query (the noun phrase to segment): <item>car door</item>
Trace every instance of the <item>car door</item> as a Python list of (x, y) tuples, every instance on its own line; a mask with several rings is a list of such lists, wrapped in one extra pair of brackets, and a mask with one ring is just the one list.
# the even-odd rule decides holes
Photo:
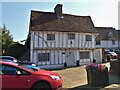
[(16, 67), (8, 65), (3, 64), (2, 67), (2, 74), (3, 72), (2, 77), (2, 88), (4, 88), (11, 89), (11, 90), (15, 88), (15, 90), (20, 89), (18, 90), (22, 89), (23, 90), (23, 89), (26, 90), (27, 90), (27, 88), (31, 87), (29, 85), (30, 77), (30, 73), (27, 72)]

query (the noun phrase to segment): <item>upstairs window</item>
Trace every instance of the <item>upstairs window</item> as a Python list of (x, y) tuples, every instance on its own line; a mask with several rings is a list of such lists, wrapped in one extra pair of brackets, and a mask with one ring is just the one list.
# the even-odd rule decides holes
[(115, 40), (112, 40), (112, 45), (115, 45)]
[(96, 45), (100, 45), (101, 43), (101, 41), (99, 39), (97, 42), (96, 40)]
[(68, 39), (75, 39), (75, 34), (73, 33), (68, 33)]
[(55, 34), (47, 34), (47, 40), (55, 40)]
[(86, 41), (92, 41), (92, 36), (90, 35), (86, 35)]

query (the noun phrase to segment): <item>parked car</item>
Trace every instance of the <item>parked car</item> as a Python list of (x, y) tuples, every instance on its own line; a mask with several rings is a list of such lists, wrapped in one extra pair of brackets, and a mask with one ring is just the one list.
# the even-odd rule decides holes
[(29, 69), (29, 68), (34, 69), (38, 69), (40, 68), (36, 65), (34, 64), (36, 63), (28, 62), (18, 61), (17, 59), (11, 56), (0, 56), (0, 60), (13, 63), (20, 66), (23, 66)]
[(116, 50), (115, 53), (117, 54), (118, 58), (119, 61), (120, 59), (120, 50)]
[(17, 65), (18, 65), (18, 60), (15, 58), (11, 56), (0, 56), (0, 60), (8, 62), (11, 62)]
[(50, 90), (55, 90), (60, 89), (58, 90), (62, 89), (62, 79), (59, 74), (54, 72), (40, 69), (39, 70), (27, 69), (20, 66), (18, 66), (12, 63), (1, 61), (0, 62), (0, 77), (2, 77), (2, 89), (6, 89), (15, 90), (19, 89), (20, 90), (47, 90), (45, 89)]
[(115, 52), (107, 51), (104, 53), (108, 55), (106, 56), (110, 56), (111, 59), (117, 59), (118, 56)]

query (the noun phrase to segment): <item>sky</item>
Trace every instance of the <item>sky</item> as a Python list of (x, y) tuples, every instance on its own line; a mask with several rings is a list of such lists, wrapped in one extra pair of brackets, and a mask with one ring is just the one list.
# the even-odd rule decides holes
[(14, 41), (20, 41), (26, 39), (29, 31), (30, 15), (31, 10), (34, 10), (48, 12), (54, 12), (54, 8), (56, 4), (63, 4), (63, 13), (68, 14), (76, 15), (81, 16), (91, 16), (93, 22), (96, 28), (97, 27), (112, 27), (118, 29), (118, 2), (119, 0), (83, 0), (75, 0), (77, 1), (69, 0), (49, 0), (22, 0), (24, 1), (16, 0), (5, 0), (0, 3), (0, 12), (2, 12), (2, 14), (0, 14), (0, 18), (2, 19), (2, 22), (0, 22), (0, 27), (2, 27), (4, 23), (9, 31), (10, 30), (12, 37), (13, 35)]

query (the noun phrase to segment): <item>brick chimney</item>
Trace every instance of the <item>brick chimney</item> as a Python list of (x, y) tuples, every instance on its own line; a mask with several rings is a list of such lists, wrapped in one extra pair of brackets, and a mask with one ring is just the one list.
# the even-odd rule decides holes
[(63, 17), (62, 14), (62, 6), (64, 5), (60, 4), (57, 4), (54, 9), (54, 11), (56, 14), (57, 18), (62, 18)]

